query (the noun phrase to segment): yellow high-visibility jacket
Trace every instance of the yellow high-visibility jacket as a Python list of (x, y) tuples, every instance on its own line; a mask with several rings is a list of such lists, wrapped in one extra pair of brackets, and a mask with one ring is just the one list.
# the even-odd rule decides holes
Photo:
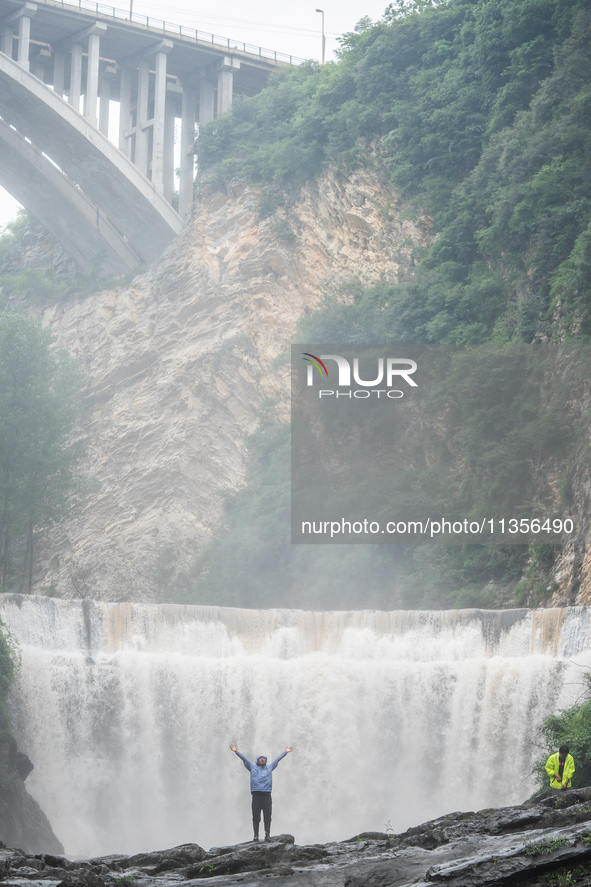
[[(547, 773), (550, 778), (550, 785), (552, 788), (559, 789), (562, 787), (562, 783), (554, 778), (554, 774), (559, 772), (559, 753), (557, 752), (548, 758), (545, 767)], [(575, 770), (573, 755), (567, 754), (564, 764), (562, 782), (566, 781), (567, 787), (571, 788), (571, 778)]]

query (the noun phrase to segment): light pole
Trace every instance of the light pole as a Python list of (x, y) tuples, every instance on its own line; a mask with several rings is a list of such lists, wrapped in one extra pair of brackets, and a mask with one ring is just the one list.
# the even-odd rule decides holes
[(324, 31), (324, 11), (321, 9), (316, 9), (316, 13), (321, 13), (322, 17), (322, 66), (325, 62), (325, 49), (326, 39)]

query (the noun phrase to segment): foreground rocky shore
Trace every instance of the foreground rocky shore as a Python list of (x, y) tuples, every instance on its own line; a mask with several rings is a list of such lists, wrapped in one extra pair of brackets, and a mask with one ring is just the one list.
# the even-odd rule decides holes
[(21, 850), (0, 849), (0, 880), (7, 885), (37, 885), (45, 887), (98, 887), (105, 885), (135, 885), (139, 887), (180, 887), (205, 879), (219, 885), (300, 887), (400, 887), (444, 884), (450, 887), (487, 887), (491, 885), (556, 885), (591, 885), (591, 788), (566, 792), (558, 797), (514, 807), (451, 814), (413, 828), (400, 835), (369, 832), (338, 843), (298, 846), (291, 835), (279, 835), (269, 843), (248, 843), (205, 850), (195, 844), (131, 856), (114, 855), (76, 862), (50, 854), (28, 855)]

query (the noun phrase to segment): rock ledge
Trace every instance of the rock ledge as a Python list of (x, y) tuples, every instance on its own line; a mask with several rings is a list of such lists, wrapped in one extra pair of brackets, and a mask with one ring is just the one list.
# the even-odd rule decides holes
[(291, 835), (278, 835), (269, 842), (251, 842), (206, 850), (195, 844), (131, 856), (115, 855), (79, 861), (46, 854), (31, 856), (20, 850), (0, 849), (0, 881), (13, 887), (101, 887), (130, 884), (139, 887), (181, 887), (206, 879), (218, 885), (242, 884), (246, 887), (302, 885), (306, 887), (426, 887), (442, 883), (451, 887), (486, 887), (503, 884), (530, 887), (569, 876), (568, 884), (589, 884), (591, 853), (591, 787), (514, 807), (452, 813), (410, 829), (399, 835), (368, 831), (344, 841), (298, 847)]

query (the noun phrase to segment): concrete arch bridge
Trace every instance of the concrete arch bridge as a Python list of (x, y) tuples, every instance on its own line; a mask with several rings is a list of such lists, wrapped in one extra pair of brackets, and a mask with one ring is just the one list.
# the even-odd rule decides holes
[[(99, 264), (106, 273), (119, 273), (155, 259), (180, 230), (193, 202), (195, 124), (208, 122), (230, 109), (234, 95), (252, 95), (263, 89), (270, 71), (302, 60), (143, 16), (82, 0), (76, 6), (53, 0), (0, 0), (0, 184), (43, 223), (84, 270)], [(178, 209), (173, 207), (176, 164), (179, 168)], [(180, 131), (180, 148), (175, 151), (175, 132)]]

